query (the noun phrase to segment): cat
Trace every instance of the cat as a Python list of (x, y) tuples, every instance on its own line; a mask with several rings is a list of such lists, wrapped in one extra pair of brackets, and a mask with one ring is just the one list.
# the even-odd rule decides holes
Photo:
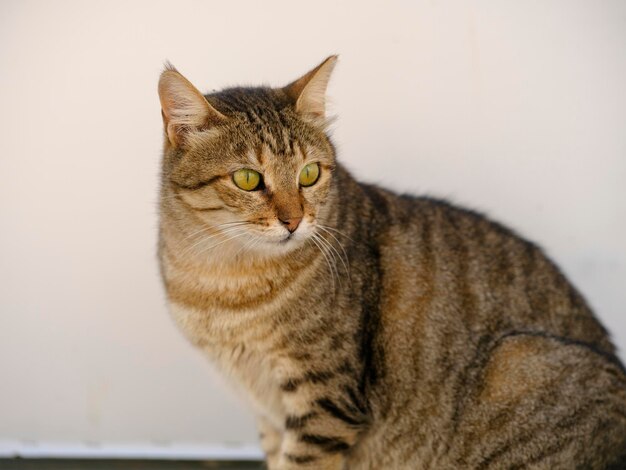
[(434, 198), (399, 195), (385, 189), (356, 181), (338, 161), (327, 131), (326, 88), (337, 59), (334, 55), (286, 87), (230, 88), (204, 96), (170, 64), (163, 70), (158, 86), (164, 125), (159, 254), (169, 309), (186, 337), (248, 396), (257, 417), (261, 443), (269, 469), (375, 469), (626, 468), (626, 374), (607, 333), (578, 292), (539, 247), (481, 215)]

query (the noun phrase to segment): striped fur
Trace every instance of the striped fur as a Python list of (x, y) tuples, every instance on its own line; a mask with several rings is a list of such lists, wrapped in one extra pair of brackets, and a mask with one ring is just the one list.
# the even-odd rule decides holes
[[(245, 390), (258, 417), (261, 440), (270, 469), (384, 469), (619, 468), (626, 460), (626, 375), (607, 334), (582, 297), (538, 247), (479, 214), (434, 199), (399, 195), (381, 188), (356, 182), (335, 159), (335, 151), (326, 133), (323, 93), (335, 59), (331, 59), (285, 88), (233, 88), (201, 97), (169, 69), (160, 90), (166, 131), (162, 178), (159, 256), (171, 311), (183, 332), (236, 384)], [(263, 174), (264, 186), (260, 191), (242, 192), (229, 177), (238, 168), (252, 168)], [(320, 181), (308, 188), (298, 188), (297, 176), (304, 163), (320, 162)], [(296, 209), (304, 215), (299, 227), (290, 239), (276, 214)], [(188, 117), (175, 103), (207, 114)]]

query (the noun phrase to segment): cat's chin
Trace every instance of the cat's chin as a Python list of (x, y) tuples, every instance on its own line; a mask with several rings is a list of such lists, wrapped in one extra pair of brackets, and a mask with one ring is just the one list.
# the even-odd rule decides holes
[(290, 234), (292, 235), (281, 238), (269, 238), (257, 244), (254, 249), (258, 254), (266, 256), (276, 256), (283, 255), (303, 247), (308, 237), (302, 235)]

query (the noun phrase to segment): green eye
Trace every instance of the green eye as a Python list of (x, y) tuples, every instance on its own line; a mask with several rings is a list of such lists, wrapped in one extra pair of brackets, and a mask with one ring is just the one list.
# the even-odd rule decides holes
[(310, 163), (303, 168), (300, 173), (299, 178), (299, 185), (306, 187), (315, 184), (318, 179), (320, 172), (318, 163)]
[(240, 188), (247, 191), (251, 191), (257, 188), (261, 181), (261, 175), (257, 172), (253, 170), (244, 168), (236, 171), (233, 174), (233, 182)]

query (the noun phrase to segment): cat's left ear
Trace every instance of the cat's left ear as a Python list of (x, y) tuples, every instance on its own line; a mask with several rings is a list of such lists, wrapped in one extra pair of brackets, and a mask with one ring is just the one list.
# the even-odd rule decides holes
[(297, 112), (305, 116), (313, 118), (315, 120), (324, 121), (326, 116), (326, 90), (332, 72), (336, 64), (338, 57), (337, 55), (331, 55), (319, 65), (298, 79), (283, 88), (284, 92), (293, 99), (295, 106)]

